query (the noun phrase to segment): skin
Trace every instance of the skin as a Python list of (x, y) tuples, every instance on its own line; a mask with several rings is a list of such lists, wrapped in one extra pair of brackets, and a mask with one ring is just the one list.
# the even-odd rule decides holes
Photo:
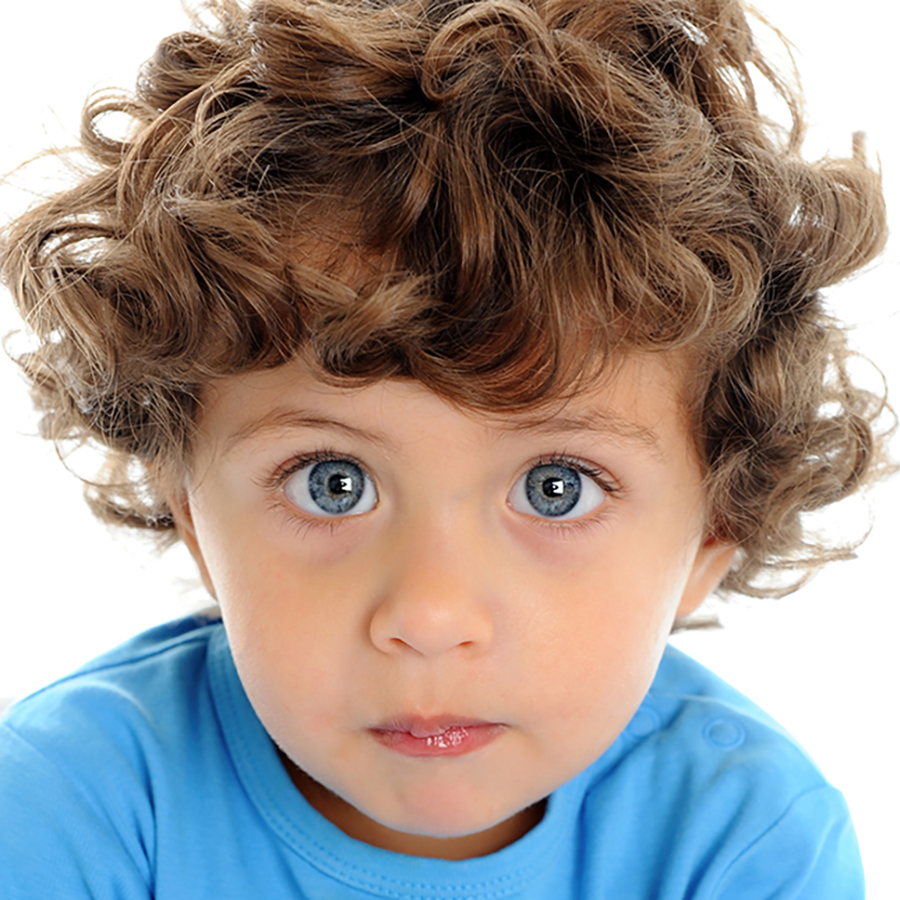
[[(492, 853), (522, 836), (541, 819), (544, 798), (606, 751), (631, 718), (654, 677), (674, 619), (694, 611), (727, 571), (735, 550), (706, 535), (702, 478), (682, 408), (678, 361), (661, 355), (633, 354), (600, 384), (544, 416), (489, 417), (456, 408), (415, 382), (391, 380), (353, 391), (325, 386), (301, 359), (276, 369), (222, 380), (209, 391), (189, 483), (171, 501), (179, 530), (220, 608), (242, 684), (299, 790), (318, 811), (352, 837), (376, 846), (413, 855), (460, 859)], [(463, 756), (425, 759), (402, 755), (375, 740), (371, 728), (396, 717), (461, 716), (504, 725), (496, 740)], [(376, 501), (358, 514), (329, 517), (302, 511), (293, 500), (305, 474), (285, 475), (316, 451), (354, 460), (371, 476)], [(582, 475), (586, 511), (569, 520), (542, 516), (515, 487), (525, 473), (551, 456), (589, 467), (608, 489)], [(591, 430), (579, 418), (590, 414), (599, 424)]]

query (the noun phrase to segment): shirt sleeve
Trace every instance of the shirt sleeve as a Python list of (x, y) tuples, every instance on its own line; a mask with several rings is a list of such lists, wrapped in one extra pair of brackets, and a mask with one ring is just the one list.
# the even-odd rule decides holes
[[(77, 900), (152, 900), (148, 869), (139, 848), (132, 846), (109, 814), (84, 787), (7, 724), (0, 723), (0, 895), (6, 900), (34, 900), (38, 898), (63, 898)], [(96, 767), (104, 764), (95, 760)]]
[(846, 804), (840, 792), (828, 785), (800, 795), (794, 800), (781, 818), (738, 856), (724, 872), (710, 898), (716, 900), (847, 900), (865, 900), (863, 871), (858, 844)]

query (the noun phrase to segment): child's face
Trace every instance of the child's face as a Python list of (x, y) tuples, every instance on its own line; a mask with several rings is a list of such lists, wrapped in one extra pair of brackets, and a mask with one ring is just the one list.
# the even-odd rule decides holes
[(412, 854), (454, 857), (482, 855), (512, 841), (531, 826), (540, 810), (528, 809), (596, 759), (628, 723), (651, 683), (674, 617), (691, 612), (723, 576), (733, 551), (704, 537), (704, 495), (673, 367), (658, 356), (631, 356), (611, 380), (580, 396), (553, 419), (487, 418), (461, 412), (414, 382), (389, 381), (352, 392), (322, 385), (301, 362), (224, 381), (215, 387), (202, 422), (191, 484), (175, 506), (179, 525), (221, 607), (236, 665), (253, 706), (272, 737), (298, 768), (294, 782), (320, 812), (358, 839)]

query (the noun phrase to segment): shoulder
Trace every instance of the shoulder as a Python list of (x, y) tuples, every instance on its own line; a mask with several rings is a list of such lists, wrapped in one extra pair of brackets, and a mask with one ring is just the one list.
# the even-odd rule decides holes
[(828, 782), (805, 750), (784, 727), (747, 697), (681, 651), (668, 646), (648, 695), (625, 732), (626, 739), (637, 737), (636, 750), (666, 759), (669, 765), (691, 779), (690, 805), (703, 809), (706, 816), (730, 815), (729, 807), (738, 804), (747, 818), (757, 817), (760, 829), (794, 806), (803, 805), (802, 796), (817, 791), (843, 806), (842, 797)]
[(160, 686), (158, 673), (173, 676), (179, 670), (202, 667), (206, 646), (216, 631), (221, 628), (221, 621), (201, 613), (153, 627), (85, 664), (73, 672), (47, 685), (13, 704), (2, 718), (2, 722), (20, 724), (33, 718), (34, 714), (56, 705), (61, 698), (71, 699), (74, 694), (89, 694), (94, 690), (117, 688), (118, 693), (150, 694)]
[(202, 715), (203, 706), (209, 706), (206, 665), (209, 643), (222, 625), (201, 615), (188, 617), (150, 629), (13, 705), (0, 722), (0, 754), (9, 754), (12, 744), (19, 748), (30, 747), (47, 761), (77, 776), (81, 771), (90, 772), (97, 759), (112, 760), (127, 758), (132, 765), (143, 765), (142, 759), (155, 751), (161, 752)]
[(616, 743), (594, 766), (585, 798), (587, 816), (597, 830), (591, 841), (624, 839), (660, 864), (674, 896), (733, 897), (862, 898), (862, 876), (857, 843), (844, 798), (826, 779), (799, 743), (764, 710), (685, 654), (669, 646), (647, 696)]
[(734, 767), (758, 789), (764, 784), (774, 790), (782, 788), (792, 795), (799, 791), (825, 786), (827, 782), (808, 754), (786, 729), (754, 702), (683, 652), (669, 645), (666, 650), (653, 683), (642, 705), (626, 731), (632, 734), (644, 730), (665, 746), (667, 751), (695, 769), (709, 769), (719, 773)]
[(135, 719), (174, 714), (179, 705), (190, 703), (202, 681), (208, 643), (222, 624), (201, 614), (184, 618), (149, 629), (11, 706), (3, 717), (2, 727), (44, 746), (66, 739), (68, 730), (90, 724), (105, 726), (80, 731), (82, 744), (92, 734), (115, 728), (116, 721), (127, 721), (132, 728)]
[[(149, 630), (69, 675), (14, 704), (0, 721), (0, 806), (8, 823), (14, 823), (0, 842), (0, 867), (4, 897), (57, 896), (60, 885), (69, 885), (67, 896), (83, 896), (75, 888), (84, 884), (87, 897), (114, 896), (122, 885), (131, 885), (137, 898), (152, 878), (150, 866), (156, 834), (156, 804), (165, 800), (166, 781), (162, 774), (169, 760), (179, 766), (216, 726), (205, 686), (208, 645), (221, 626), (201, 617), (191, 617)], [(94, 865), (101, 857), (108, 861), (102, 867)]]

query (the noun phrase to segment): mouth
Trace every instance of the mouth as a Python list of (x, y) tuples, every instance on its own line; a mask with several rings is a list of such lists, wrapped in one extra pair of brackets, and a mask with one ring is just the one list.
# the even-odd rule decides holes
[(420, 757), (444, 757), (461, 756), (477, 750), (496, 739), (506, 728), (505, 724), (451, 716), (430, 717), (407, 717), (394, 719), (369, 729), (370, 733), (376, 741), (386, 748), (407, 756)]

